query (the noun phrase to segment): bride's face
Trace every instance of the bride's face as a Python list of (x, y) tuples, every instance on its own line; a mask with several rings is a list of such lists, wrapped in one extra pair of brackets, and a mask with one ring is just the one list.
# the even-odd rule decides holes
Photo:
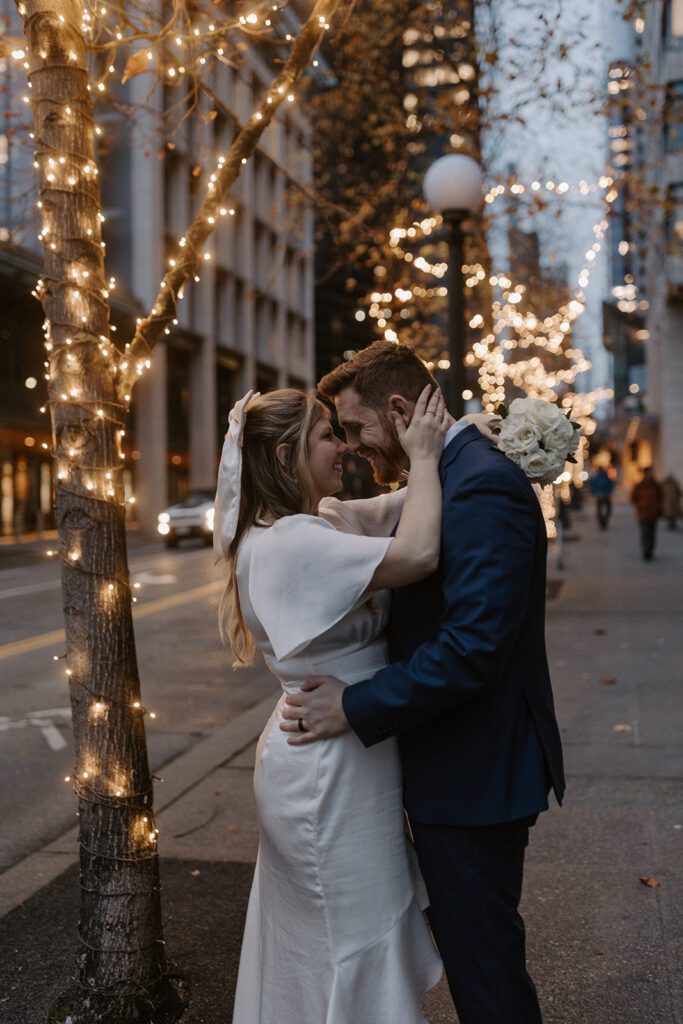
[(316, 493), (317, 502), (327, 496), (337, 493), (342, 488), (342, 456), (346, 449), (346, 445), (335, 436), (329, 419), (324, 416), (317, 421), (308, 434), (307, 445), (308, 466)]

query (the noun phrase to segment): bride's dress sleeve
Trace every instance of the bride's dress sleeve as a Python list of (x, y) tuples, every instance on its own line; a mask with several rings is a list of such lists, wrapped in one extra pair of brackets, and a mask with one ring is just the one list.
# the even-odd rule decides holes
[(324, 498), (321, 502), (318, 511), (321, 517), (343, 532), (361, 534), (368, 536), (383, 537), (390, 536), (397, 525), (402, 512), (406, 493), (406, 488), (401, 489), (366, 499), (355, 499), (343, 501), (333, 497)]
[(267, 530), (254, 546), (249, 569), (249, 596), (255, 613), (266, 633), (277, 659), (283, 660), (299, 653), (314, 639), (331, 628), (360, 603), (376, 569), (383, 559), (391, 542), (389, 537), (369, 537), (341, 532), (319, 517), (304, 515), (283, 517)]

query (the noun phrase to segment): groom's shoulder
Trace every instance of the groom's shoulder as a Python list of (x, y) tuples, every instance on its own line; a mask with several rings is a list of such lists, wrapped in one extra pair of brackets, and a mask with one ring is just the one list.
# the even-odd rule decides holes
[(482, 485), (494, 483), (503, 488), (535, 496), (529, 480), (521, 468), (482, 435), (465, 446), (449, 468), (453, 476), (455, 482), (475, 484), (479, 481)]

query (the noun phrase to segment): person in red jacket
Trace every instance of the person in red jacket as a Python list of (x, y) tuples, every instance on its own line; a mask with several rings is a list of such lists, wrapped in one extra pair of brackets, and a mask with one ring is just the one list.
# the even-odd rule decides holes
[(643, 559), (648, 561), (653, 559), (656, 540), (656, 533), (657, 521), (662, 514), (663, 504), (663, 494), (661, 486), (655, 478), (652, 467), (646, 467), (643, 472), (643, 479), (632, 489), (631, 500), (635, 507), (641, 534), (641, 542)]

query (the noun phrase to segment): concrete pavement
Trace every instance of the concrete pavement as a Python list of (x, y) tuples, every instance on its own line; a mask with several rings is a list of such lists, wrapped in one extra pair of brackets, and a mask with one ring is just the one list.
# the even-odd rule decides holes
[[(598, 532), (592, 508), (574, 516), (561, 574), (550, 560), (555, 596), (549, 603), (549, 651), (568, 770), (566, 806), (542, 816), (530, 844), (524, 901), (530, 969), (537, 983), (547, 1024), (683, 1024), (683, 997), (679, 966), (683, 959), (681, 848), (683, 834), (681, 708), (683, 533), (661, 529), (657, 560), (642, 563), (631, 509), (621, 504), (607, 533)], [(257, 840), (251, 781), (255, 740), (274, 700), (269, 697), (196, 746), (164, 769), (164, 783), (157, 786), (167, 949), (189, 974), (193, 994), (184, 1024), (225, 1024), (229, 1022), (242, 925)], [(74, 831), (0, 876), (2, 955), (0, 959), (0, 1013), (7, 1024), (35, 1024), (69, 978), (73, 955), (77, 900)], [(430, 1024), (452, 1024), (456, 1018), (443, 984), (426, 998), (425, 1015)]]

